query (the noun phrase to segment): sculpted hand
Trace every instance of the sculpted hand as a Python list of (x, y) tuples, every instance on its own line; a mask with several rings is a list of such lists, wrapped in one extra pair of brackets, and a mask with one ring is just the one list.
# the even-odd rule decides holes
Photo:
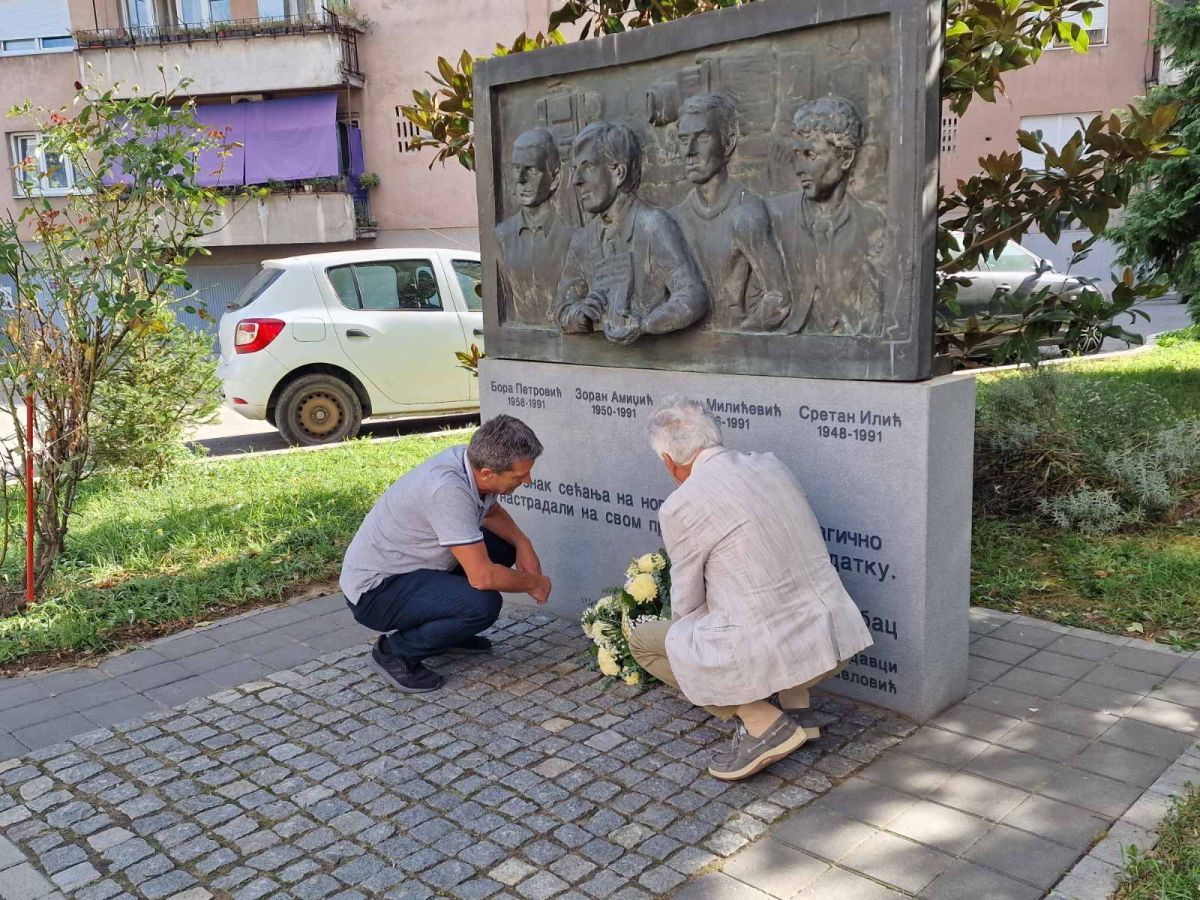
[(627, 315), (622, 317), (621, 321), (608, 323), (605, 327), (605, 336), (612, 341), (624, 345), (630, 344), (637, 340), (642, 334), (641, 323), (637, 316)]
[(597, 324), (601, 322), (606, 304), (604, 298), (600, 295), (594, 292), (588, 294), (580, 304), (579, 309), (580, 314), (587, 317), (592, 323)]
[(551, 583), (549, 578), (543, 575), (541, 578), (541, 582), (538, 587), (529, 592), (529, 596), (533, 597), (539, 606), (546, 603), (551, 593)]
[(515, 567), (517, 571), (532, 574), (542, 574), (542, 570), (539, 557), (534, 550), (531, 543), (527, 543), (517, 549), (517, 553)]
[(747, 316), (745, 324), (751, 327), (764, 330), (772, 330), (778, 327), (787, 317), (792, 306), (789, 301), (780, 291), (770, 291), (763, 296), (756, 309)]

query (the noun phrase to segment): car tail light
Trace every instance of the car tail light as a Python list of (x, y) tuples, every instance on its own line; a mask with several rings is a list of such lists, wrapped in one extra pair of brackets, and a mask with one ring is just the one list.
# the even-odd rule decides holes
[(234, 342), (235, 351), (239, 354), (253, 353), (263, 349), (273, 342), (283, 329), (285, 325), (284, 321), (276, 319), (260, 318), (253, 318), (239, 321), (236, 326)]

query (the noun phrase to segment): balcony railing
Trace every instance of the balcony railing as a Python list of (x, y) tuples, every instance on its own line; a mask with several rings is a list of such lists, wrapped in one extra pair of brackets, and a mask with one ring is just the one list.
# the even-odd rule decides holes
[(175, 25), (74, 31), (77, 51), (145, 46), (162, 46), (234, 39), (268, 38), (317, 33), (336, 35), (341, 43), (343, 72), (347, 77), (361, 78), (357, 42), (359, 29), (345, 22), (332, 13), (269, 18), (231, 20), (206, 24)]

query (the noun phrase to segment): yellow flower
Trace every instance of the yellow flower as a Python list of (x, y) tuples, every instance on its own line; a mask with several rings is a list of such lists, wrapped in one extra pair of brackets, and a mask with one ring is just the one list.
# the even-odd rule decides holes
[(652, 556), (653, 571), (660, 571), (666, 567), (666, 558), (660, 553), (654, 553)]
[(583, 623), (582, 626), (583, 633), (589, 638), (593, 638), (593, 625), (589, 623)]
[(625, 683), (631, 685), (638, 685), (641, 681), (640, 673), (635, 671), (628, 674), (624, 678)]
[(614, 676), (620, 674), (620, 667), (610, 651), (604, 648), (600, 648), (597, 657), (597, 662), (602, 673), (607, 676)]
[(626, 585), (626, 589), (638, 604), (648, 603), (657, 597), (657, 587), (653, 577), (648, 573), (641, 573), (630, 579)]
[(646, 554), (636, 560), (636, 564), (638, 572), (643, 573), (651, 573), (656, 570), (655, 561), (655, 554)]
[(597, 643), (608, 640), (611, 636), (612, 632), (609, 624), (597, 621), (593, 625), (592, 630), (590, 635)]

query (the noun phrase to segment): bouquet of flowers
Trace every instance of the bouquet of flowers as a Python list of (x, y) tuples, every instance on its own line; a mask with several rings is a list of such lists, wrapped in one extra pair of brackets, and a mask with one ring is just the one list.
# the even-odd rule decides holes
[(653, 677), (639, 666), (630, 651), (629, 640), (633, 627), (645, 621), (670, 618), (670, 561), (664, 549), (634, 559), (628, 567), (623, 587), (610, 589), (608, 593), (583, 612), (581, 621), (584, 633), (594, 642), (591, 652), (601, 672), (606, 676), (620, 679), (631, 685), (652, 681)]

